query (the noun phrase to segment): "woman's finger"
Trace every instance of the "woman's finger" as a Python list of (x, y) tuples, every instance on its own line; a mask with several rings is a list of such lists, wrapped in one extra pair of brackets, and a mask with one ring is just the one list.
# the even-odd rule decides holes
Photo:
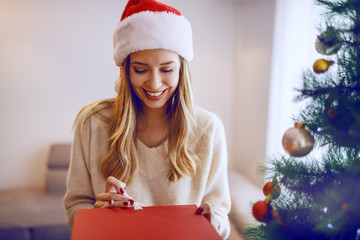
[(124, 192), (125, 187), (126, 189), (126, 184), (124, 183), (112, 176), (109, 176), (106, 181), (105, 193), (106, 192), (117, 192), (123, 194)]
[(94, 208), (102, 208), (109, 207), (109, 201), (96, 201), (94, 205)]
[(202, 203), (197, 210), (197, 212), (195, 213), (200, 214), (207, 214), (211, 213), (211, 208), (210, 204), (205, 202), (206, 203)]
[(112, 201), (110, 200), (117, 201), (123, 201), (121, 202), (129, 201), (131, 198), (127, 196), (122, 195), (117, 193), (109, 192), (103, 192), (105, 193), (98, 194), (96, 197), (96, 201)]
[(211, 216), (212, 212), (210, 204), (205, 202), (206, 203), (203, 203), (197, 208), (196, 213), (198, 215), (202, 214), (203, 215), (207, 218), (210, 223), (211, 221)]
[(128, 197), (124, 197), (119, 200), (97, 200), (94, 205), (94, 208), (104, 208), (121, 207), (132, 207), (134, 203), (134, 200), (132, 199), (126, 198)]
[(113, 204), (109, 205), (112, 207), (121, 207), (125, 208), (129, 207), (133, 207), (134, 201), (135, 200), (130, 199), (129, 200), (121, 201), (114, 201)]

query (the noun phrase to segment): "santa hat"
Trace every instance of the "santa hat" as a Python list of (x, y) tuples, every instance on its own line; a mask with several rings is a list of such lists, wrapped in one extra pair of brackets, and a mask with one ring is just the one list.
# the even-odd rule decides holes
[(129, 0), (125, 8), (120, 21), (117, 26), (115, 31), (113, 40), (114, 54), (114, 60), (117, 66), (121, 66), (125, 58), (130, 54), (141, 50), (160, 49), (169, 50), (175, 52), (189, 62), (193, 59), (193, 55), (192, 31), (190, 22), (182, 15), (180, 11), (172, 7), (166, 5), (155, 0)]

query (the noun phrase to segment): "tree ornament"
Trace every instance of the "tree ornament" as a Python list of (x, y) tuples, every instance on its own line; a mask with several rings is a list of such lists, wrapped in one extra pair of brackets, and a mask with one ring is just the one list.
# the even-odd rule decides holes
[(267, 223), (268, 222), (272, 219), (272, 215), (271, 212), (272, 208), (270, 204), (269, 204), (264, 201), (259, 201), (255, 203), (252, 208), (252, 213), (255, 219), (261, 222)]
[(313, 68), (314, 72), (318, 73), (322, 73), (327, 71), (330, 66), (335, 62), (330, 60), (330, 61), (324, 59), (320, 59), (314, 62), (316, 63), (313, 64)]
[(349, 204), (347, 203), (343, 203), (341, 206), (342, 209), (346, 214), (349, 210)]
[(315, 42), (315, 48), (318, 53), (325, 55), (329, 55), (336, 54), (337, 52), (340, 48), (342, 44), (342, 41), (339, 32), (336, 28), (329, 26), (328, 26), (325, 32), (321, 33), (317, 38)]
[(327, 109), (326, 111), (328, 118), (332, 120), (336, 118), (337, 115), (335, 110), (331, 108)]
[(294, 127), (287, 130), (284, 134), (282, 139), (282, 143), (284, 150), (292, 156), (295, 157), (302, 157), (306, 155), (312, 151), (314, 144), (314, 138), (310, 131), (305, 127), (305, 123), (301, 122), (296, 122)]
[(273, 178), (272, 182), (268, 182), (264, 185), (263, 190), (264, 195), (267, 196), (270, 194), (270, 199), (276, 199), (280, 196), (281, 192), (281, 189), (279, 184), (276, 178)]

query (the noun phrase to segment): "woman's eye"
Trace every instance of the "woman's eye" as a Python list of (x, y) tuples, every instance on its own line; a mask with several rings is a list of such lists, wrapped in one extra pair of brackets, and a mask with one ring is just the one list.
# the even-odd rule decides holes
[(166, 73), (174, 71), (173, 70), (173, 68), (169, 69), (165, 69), (161, 70), (161, 71)]
[(146, 72), (146, 68), (145, 70), (141, 70), (134, 68), (134, 72), (140, 74), (141, 74)]

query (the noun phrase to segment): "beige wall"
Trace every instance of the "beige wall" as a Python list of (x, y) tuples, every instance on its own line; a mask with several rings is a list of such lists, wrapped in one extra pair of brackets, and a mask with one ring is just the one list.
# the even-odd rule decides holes
[(242, 173), (258, 185), (262, 187), (263, 183), (262, 176), (257, 174), (257, 170), (260, 165), (264, 164), (265, 159), (268, 109), (268, 97), (269, 85), (271, 74), (271, 59), (275, 4), (276, 0), (255, 0), (246, 2), (239, 5), (236, 11), (237, 19), (236, 51), (235, 70), (236, 76), (234, 84), (234, 112), (232, 164), (234, 170)]
[[(0, 189), (32, 187), (37, 188), (44, 188), (46, 160), (49, 146), (52, 142), (69, 142), (73, 136), (70, 132), (74, 118), (82, 106), (91, 101), (114, 96), (112, 84), (119, 71), (112, 62), (112, 34), (126, 1), (110, 0), (105, 2), (97, 0), (79, 1), (34, 0), (30, 2), (15, 0), (1, 0), (0, 5), (0, 105), (1, 116), (0, 133)], [(179, 8), (192, 23), (194, 34), (195, 57), (191, 66), (196, 103), (218, 114), (225, 124), (229, 146), (230, 166), (252, 177), (254, 182), (260, 182), (259, 177), (255, 177), (255, 164), (262, 161), (265, 150), (267, 102), (271, 47), (272, 25), (274, 0), (233, 1), (217, 0), (164, 0), (164, 2)]]

